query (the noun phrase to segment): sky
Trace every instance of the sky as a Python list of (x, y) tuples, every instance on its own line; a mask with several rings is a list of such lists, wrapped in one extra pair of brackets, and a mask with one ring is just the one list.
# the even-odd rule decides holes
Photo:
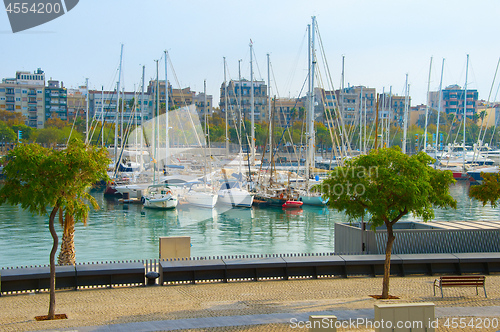
[[(316, 43), (320, 79), (317, 86), (337, 89), (341, 86), (342, 62), (344, 57), (344, 85), (374, 87), (379, 92), (392, 90), (393, 94), (404, 95), (406, 73), (413, 105), (426, 104), (428, 84), (432, 92), (439, 89), (442, 64), (444, 57), (443, 87), (454, 84), (464, 86), (467, 72), (467, 89), (478, 89), (480, 99), (488, 100), (500, 54), (498, 18), (500, 11), (500, 2), (496, 0), (473, 1), (467, 0), (444, 1), (414, 0), (354, 0), (346, 1), (324, 0), (223, 1), (165, 0), (80, 0), (76, 7), (59, 18), (23, 32), (12, 33), (6, 12), (0, 10), (0, 78), (14, 77), (17, 70), (33, 71), (41, 67), (47, 77), (62, 81), (67, 88), (82, 86), (88, 77), (90, 88), (112, 90), (116, 86), (120, 56), (120, 45), (123, 44), (123, 73), (121, 84), (128, 91), (138, 90), (141, 82), (142, 66), (146, 67), (146, 81), (156, 77), (155, 60), (160, 60), (160, 80), (165, 78), (164, 51), (169, 53), (168, 79), (174, 88), (190, 87), (197, 92), (203, 92), (205, 79), (208, 94), (214, 96), (214, 105), (218, 105), (220, 87), (224, 80), (224, 56), (226, 60), (226, 79), (238, 79), (239, 59), (242, 77), (250, 80), (250, 59), (249, 42), (253, 43), (254, 79), (268, 81), (267, 53), (271, 64), (271, 94), (282, 98), (303, 96), (302, 87), (307, 77), (307, 28), (312, 16), (316, 17), (321, 44)], [(490, 100), (496, 101), (497, 79)]]

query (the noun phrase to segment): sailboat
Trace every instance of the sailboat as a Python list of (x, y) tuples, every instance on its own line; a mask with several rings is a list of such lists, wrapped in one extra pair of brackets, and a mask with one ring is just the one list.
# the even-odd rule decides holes
[(329, 201), (323, 198), (321, 192), (311, 192), (309, 183), (310, 169), (315, 167), (314, 148), (315, 135), (314, 122), (314, 76), (316, 59), (315, 61), (315, 48), (314, 44), (315, 38), (315, 29), (316, 19), (313, 15), (312, 20), (312, 26), (310, 30), (310, 34), (309, 65), (309, 106), (307, 112), (307, 116), (308, 140), (306, 162), (306, 187), (299, 192), (299, 201), (307, 205), (324, 206)]
[[(228, 179), (226, 168), (221, 170), (223, 179), (220, 188), (217, 193), (218, 195), (218, 202), (222, 204), (238, 207), (251, 207), (253, 203), (254, 197), (248, 190), (242, 188), (242, 180), (243, 176), (241, 171), (243, 158), (241, 144), (241, 139), (238, 134), (240, 142), (240, 152), (235, 160), (226, 165), (227, 166), (232, 163), (233, 165), (238, 164), (238, 174), (233, 174), (235, 180)], [(226, 62), (224, 57), (224, 76), (225, 102), (226, 108), (225, 112), (226, 116), (226, 156), (228, 155), (229, 147), (229, 142), (227, 126), (228, 122), (227, 115), (228, 117), (228, 102), (227, 100), (228, 96), (226, 80)], [(205, 119), (205, 123), (207, 126), (207, 122)], [(205, 95), (206, 97), (206, 90)]]
[(144, 195), (144, 208), (172, 209), (176, 207), (178, 203), (177, 196), (173, 192), (170, 187), (166, 184), (155, 184), (148, 187)]
[[(157, 101), (156, 106), (156, 129), (153, 121), (153, 155), (156, 157), (154, 161), (156, 163), (153, 175), (153, 184), (148, 186), (143, 197), (143, 203), (145, 208), (149, 208), (172, 209), (176, 207), (178, 203), (177, 194), (165, 183), (156, 183), (156, 172), (158, 168), (159, 140), (160, 133), (159, 118), (159, 94), (158, 61), (157, 62), (157, 78), (156, 97)], [(167, 99), (165, 117), (165, 149), (166, 155), (165, 164), (167, 164), (168, 154), (168, 94)], [(165, 75), (166, 93), (168, 93), (167, 80), (167, 63), (166, 50), (165, 53)], [(156, 150), (154, 146), (155, 142), (155, 138), (157, 139)]]

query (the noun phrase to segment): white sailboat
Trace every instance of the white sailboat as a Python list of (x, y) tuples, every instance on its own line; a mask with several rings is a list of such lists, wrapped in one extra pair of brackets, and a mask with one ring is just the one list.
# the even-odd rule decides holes
[(315, 138), (314, 119), (314, 76), (316, 59), (315, 61), (315, 48), (314, 44), (315, 38), (315, 28), (316, 22), (315, 17), (312, 17), (312, 26), (310, 30), (309, 69), (309, 106), (307, 112), (307, 116), (308, 140), (306, 162), (306, 186), (304, 190), (299, 191), (299, 201), (300, 201), (307, 205), (323, 206), (327, 204), (328, 200), (325, 200), (320, 192), (311, 192), (309, 183), (310, 169), (315, 167), (314, 148), (315, 144), (314, 142)]
[[(145, 208), (173, 209), (177, 206), (178, 202), (177, 194), (167, 184), (163, 183), (157, 184), (155, 174), (158, 169), (158, 164), (159, 138), (160, 133), (159, 122), (159, 95), (158, 60), (157, 63), (157, 81), (156, 94), (157, 98), (156, 111), (157, 122), (156, 131), (156, 137), (158, 140), (156, 147), (153, 151), (154, 156), (157, 161), (153, 175), (154, 181), (153, 185), (148, 186), (143, 198), (143, 203)], [(168, 155), (168, 94), (167, 97), (165, 126), (166, 133), (165, 146), (166, 154), (165, 164), (167, 163)], [(167, 64), (166, 51), (165, 54), (165, 73), (167, 70)], [(165, 75), (166, 92), (168, 92), (167, 82), (167, 75)], [(155, 133), (154, 122), (153, 125), (153, 137), (155, 137)], [(154, 145), (154, 138), (153, 143)]]
[(177, 206), (178, 202), (177, 196), (167, 184), (156, 184), (148, 187), (145, 193), (144, 198), (144, 204), (143, 202), (145, 208), (168, 209), (173, 209)]

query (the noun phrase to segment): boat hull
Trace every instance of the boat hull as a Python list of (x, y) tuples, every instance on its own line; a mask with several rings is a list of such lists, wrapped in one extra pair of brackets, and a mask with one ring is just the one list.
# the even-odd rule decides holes
[(300, 195), (299, 197), (299, 201), (303, 202), (304, 205), (320, 206), (324, 206), (328, 203), (328, 199), (324, 199), (320, 196), (314, 196)]
[(245, 191), (232, 189), (230, 190), (220, 190), (218, 193), (218, 202), (222, 204), (229, 205), (237, 207), (251, 207), (254, 200), (254, 196)]
[(282, 207), (286, 209), (291, 208), (300, 208), (304, 203), (300, 201), (286, 201), (283, 205), (282, 203)]
[(178, 202), (177, 198), (173, 197), (168, 197), (170, 198), (160, 199), (153, 199), (145, 198), (144, 205), (145, 208), (160, 209), (173, 209), (177, 207)]
[(189, 191), (185, 196), (185, 200), (191, 205), (200, 207), (209, 208), (214, 208), (217, 202), (218, 196), (217, 194), (208, 193), (200, 192), (193, 192), (189, 193)]

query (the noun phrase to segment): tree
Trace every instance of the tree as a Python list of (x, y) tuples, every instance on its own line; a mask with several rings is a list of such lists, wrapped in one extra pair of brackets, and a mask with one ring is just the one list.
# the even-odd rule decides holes
[(22, 113), (21, 112), (17, 112), (4, 110), (0, 110), (0, 121), (2, 121), (6, 122), (9, 126), (18, 125), (24, 124), (25, 122), (26, 117), (22, 115)]
[(489, 201), (492, 207), (496, 207), (500, 198), (500, 173), (487, 173), (481, 172), (481, 176), (483, 180), (481, 185), (471, 186), (469, 192), (469, 197), (473, 198), (482, 202), (484, 207)]
[(54, 225), (54, 220), (58, 211), (63, 211), (67, 216), (71, 216), (75, 221), (87, 219), (89, 208), (86, 199), (96, 208), (98, 207), (94, 198), (86, 191), (92, 184), (103, 179), (107, 179), (106, 171), (109, 160), (106, 156), (106, 150), (88, 146), (79, 140), (73, 139), (65, 150), (60, 151), (45, 148), (37, 144), (21, 144), (9, 152), (10, 160), (4, 169), (5, 184), (0, 190), (0, 204), (8, 203), (18, 205), (34, 214), (47, 215), (47, 207), (51, 208), (49, 218), (49, 228), (53, 241), (50, 257), (50, 297), (48, 319), (54, 319), (55, 309), (55, 256), (58, 245), (58, 237)]
[(370, 153), (345, 162), (345, 166), (336, 168), (322, 184), (321, 190), (329, 199), (329, 206), (339, 211), (343, 211), (351, 221), (370, 216), (368, 222), (374, 230), (378, 227), (385, 225), (387, 229), (387, 240), (385, 254), (383, 285), (381, 298), (385, 299), (389, 298), (390, 257), (395, 236), (393, 232), (393, 226), (405, 215), (409, 213), (426, 221), (431, 220), (434, 216), (434, 207), (445, 208), (449, 207), (456, 208), (456, 201), (449, 195), (449, 185), (455, 182), (451, 172), (436, 170), (428, 166), (434, 160), (423, 152), (410, 156), (403, 154), (399, 147), (370, 150)]
[(6, 123), (2, 121), (0, 121), (0, 142), (4, 143), (17, 141), (17, 136), (15, 132)]

